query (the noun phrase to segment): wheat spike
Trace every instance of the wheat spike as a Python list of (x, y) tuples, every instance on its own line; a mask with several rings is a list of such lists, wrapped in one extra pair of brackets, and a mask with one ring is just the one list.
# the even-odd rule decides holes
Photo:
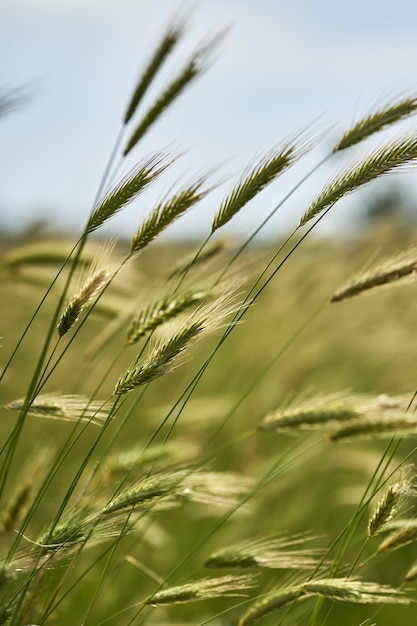
[(291, 603), (311, 597), (311, 594), (307, 594), (298, 586), (288, 586), (265, 595), (261, 597), (249, 607), (249, 609), (239, 618), (238, 626), (248, 626), (256, 622), (265, 616), (277, 611)]
[(309, 148), (310, 144), (305, 140), (298, 142), (287, 142), (282, 146), (274, 150), (270, 151), (260, 159), (255, 165), (251, 165), (231, 192), (226, 197), (221, 204), (219, 209), (214, 218), (212, 226), (212, 233), (213, 233), (232, 219), (243, 207), (287, 169), (297, 161)]
[(364, 140), (373, 134), (378, 132), (399, 121), (409, 117), (415, 113), (417, 109), (417, 99), (414, 95), (410, 97), (402, 98), (388, 104), (382, 108), (369, 114), (354, 125), (352, 128), (345, 132), (339, 142), (333, 147), (333, 152), (337, 152), (343, 150)]
[(137, 144), (149, 129), (159, 118), (164, 112), (194, 80), (204, 72), (208, 64), (208, 56), (217, 44), (217, 40), (213, 40), (212, 42), (202, 47), (194, 53), (190, 59), (181, 69), (174, 78), (160, 94), (156, 98), (154, 102), (143, 116), (128, 140), (123, 153), (125, 157)]
[(147, 90), (164, 63), (183, 35), (183, 25), (172, 25), (167, 29), (138, 82), (133, 93), (125, 114), (124, 120), (124, 124), (128, 123), (136, 111), (138, 106)]
[(238, 543), (213, 553), (205, 563), (206, 567), (266, 568), (277, 569), (315, 569), (320, 562), (313, 556), (323, 551), (302, 549), (298, 548), (309, 539), (303, 536), (285, 537), (272, 535), (262, 538)]
[(308, 429), (320, 429), (325, 426), (341, 424), (357, 419), (361, 414), (357, 406), (357, 399), (338, 395), (331, 395), (309, 399), (299, 404), (283, 409), (269, 413), (264, 419), (259, 426), (259, 430), (264, 431), (288, 431)]
[(302, 584), (301, 588), (307, 592), (319, 596), (336, 600), (364, 604), (409, 604), (410, 600), (405, 597), (402, 591), (389, 586), (371, 582), (365, 582), (355, 579), (334, 578), (330, 579), (313, 580)]
[(360, 187), (367, 184), (383, 175), (395, 170), (409, 165), (417, 159), (417, 135), (406, 135), (391, 141), (372, 153), (367, 157), (332, 180), (310, 205), (300, 220), (299, 226), (304, 225), (313, 218), (331, 207), (340, 199)]
[[(392, 521), (394, 517), (398, 514), (407, 498), (415, 496), (415, 490), (412, 485), (411, 478), (404, 475), (401, 480), (388, 486), (382, 496), (375, 505), (371, 512), (368, 523), (368, 536), (374, 536), (383, 532)], [(406, 468), (403, 472), (404, 474), (407, 470)]]
[(210, 189), (201, 189), (204, 179), (199, 179), (194, 183), (171, 197), (165, 202), (158, 204), (136, 232), (131, 241), (131, 249), (132, 253), (141, 250), (152, 241), (171, 224), (210, 192)]
[[(31, 403), (28, 409), (28, 414), (41, 418), (62, 420), (63, 421), (81, 421), (99, 425), (108, 417), (109, 411), (109, 407), (104, 401), (94, 401), (83, 395), (44, 394), (36, 397)], [(23, 398), (9, 403), (5, 405), (5, 409), (18, 411), (22, 409), (25, 403), (25, 399)]]
[(157, 154), (149, 157), (142, 162), (128, 175), (121, 180), (114, 188), (110, 190), (99, 204), (94, 210), (87, 224), (86, 233), (91, 233), (116, 214), (129, 203), (133, 201), (171, 165), (173, 159), (168, 159), (161, 154)]
[(348, 298), (356, 296), (368, 291), (394, 284), (403, 283), (408, 280), (414, 279), (417, 269), (417, 251), (413, 249), (379, 264), (343, 286), (335, 292), (331, 298), (331, 302), (338, 302)]
[(183, 353), (202, 335), (217, 328), (223, 323), (226, 316), (238, 310), (238, 306), (230, 304), (230, 296), (221, 296), (212, 303), (199, 309), (187, 319), (178, 330), (168, 335), (158, 346), (153, 349), (145, 360), (134, 362), (128, 370), (117, 381), (113, 395), (120, 395), (129, 392), (162, 376), (180, 364), (180, 359)]
[(250, 575), (243, 575), (237, 576), (229, 575), (221, 577), (201, 579), (162, 590), (148, 597), (144, 603), (153, 606), (167, 605), (190, 602), (227, 596), (239, 596), (241, 591), (250, 589), (255, 586), (254, 577)]
[(397, 525), (400, 527), (396, 531), (389, 535), (378, 547), (378, 552), (384, 552), (400, 548), (416, 541), (417, 539), (417, 519), (410, 519), (408, 520), (398, 520)]
[(352, 440), (362, 438), (402, 436), (406, 436), (417, 432), (417, 419), (411, 416), (396, 416), (392, 417), (372, 417), (368, 419), (359, 419), (353, 423), (336, 431), (328, 436), (327, 440), (333, 443)]
[(136, 342), (142, 337), (151, 332), (164, 323), (175, 318), (193, 306), (198, 305), (207, 299), (209, 291), (199, 290), (188, 290), (182, 293), (172, 293), (151, 303), (134, 316), (130, 323), (127, 334), (126, 344), (130, 345)]

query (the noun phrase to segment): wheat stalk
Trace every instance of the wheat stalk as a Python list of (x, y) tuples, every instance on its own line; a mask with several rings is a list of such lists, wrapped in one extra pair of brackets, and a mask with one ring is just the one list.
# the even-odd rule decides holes
[(417, 519), (410, 519), (406, 520), (399, 520), (397, 523), (400, 527), (386, 538), (378, 547), (378, 552), (385, 552), (400, 548), (416, 541), (417, 539)]
[(153, 103), (144, 115), (130, 136), (123, 151), (125, 157), (137, 144), (149, 129), (159, 118), (164, 112), (183, 92), (192, 82), (206, 70), (208, 63), (208, 58), (217, 43), (217, 39), (203, 46), (194, 53), (190, 59), (181, 69), (174, 78), (160, 94), (155, 99)]
[(312, 595), (306, 593), (298, 586), (289, 586), (269, 593), (261, 597), (251, 605), (247, 611), (239, 618), (238, 626), (249, 626), (264, 617), (287, 606), (292, 603), (309, 598)]
[(171, 164), (172, 160), (160, 154), (156, 154), (149, 157), (137, 165), (133, 171), (125, 177), (113, 188), (108, 192), (100, 203), (94, 210), (88, 221), (86, 228), (86, 233), (90, 233), (94, 231), (109, 219), (115, 215), (128, 204), (134, 200), (168, 168)]
[(311, 142), (305, 139), (302, 141), (286, 142), (280, 147), (274, 150), (270, 151), (259, 159), (254, 165), (250, 165), (241, 177), (238, 183), (226, 197), (221, 204), (219, 209), (214, 218), (212, 225), (212, 234), (227, 223), (247, 204), (287, 169), (295, 163), (310, 147)]
[(135, 361), (117, 381), (113, 395), (122, 395), (154, 380), (164, 375), (180, 364), (180, 356), (202, 335), (219, 327), (224, 321), (225, 317), (238, 309), (237, 305), (230, 305), (230, 296), (220, 297), (212, 303), (198, 310), (187, 319), (179, 329), (166, 337), (158, 346), (154, 348), (144, 361)]
[(171, 224), (209, 193), (212, 189), (201, 189), (205, 179), (201, 178), (189, 186), (180, 191), (164, 202), (157, 205), (139, 228), (133, 237), (131, 243), (131, 253), (136, 252), (142, 249), (152, 241)]
[(314, 555), (323, 552), (312, 549), (300, 549), (299, 546), (306, 542), (307, 538), (303, 536), (286, 537), (270, 535), (259, 539), (244, 541), (227, 547), (212, 554), (204, 564), (207, 567), (224, 568), (222, 567), (286, 569), (314, 569), (319, 565), (319, 561)]
[(363, 118), (347, 131), (343, 135), (339, 142), (333, 147), (333, 152), (337, 152), (345, 149), (362, 141), (372, 135), (396, 123), (413, 115), (417, 109), (417, 98), (413, 96), (399, 99), (386, 105), (380, 109), (371, 113)]
[(144, 95), (157, 74), (168, 57), (183, 35), (183, 25), (172, 25), (166, 31), (151, 58), (135, 88), (125, 114), (124, 120), (124, 124), (128, 123), (135, 113)]
[(360, 187), (369, 183), (385, 174), (410, 165), (417, 159), (417, 135), (402, 135), (379, 148), (357, 164), (349, 168), (331, 181), (310, 205), (300, 220), (299, 227), (304, 225), (313, 218), (334, 205), (337, 201)]
[(328, 396), (313, 398), (293, 406), (272, 412), (267, 415), (258, 427), (262, 431), (288, 431), (308, 429), (319, 429), (325, 426), (342, 424), (347, 421), (356, 420), (362, 414), (356, 405), (358, 402), (356, 398), (342, 396), (333, 394)]
[[(66, 421), (81, 421), (99, 425), (108, 417), (110, 408), (104, 401), (93, 401), (87, 397), (79, 394), (43, 394), (36, 397), (31, 403), (28, 409), (28, 413), (36, 417)], [(11, 402), (5, 405), (5, 409), (19, 411), (25, 406), (25, 399), (23, 398)]]
[[(401, 480), (388, 486), (382, 496), (375, 505), (371, 512), (368, 523), (368, 536), (372, 537), (384, 531), (393, 519), (399, 512), (404, 504), (405, 500), (410, 497), (415, 496), (415, 489), (413, 488), (411, 478), (404, 475)], [(405, 473), (406, 469), (402, 471)]]
[(364, 582), (356, 579), (331, 578), (327, 579), (314, 580), (303, 583), (300, 587), (308, 593), (340, 601), (357, 603), (362, 604), (408, 604), (412, 601), (405, 597), (403, 591), (393, 588), (389, 586), (371, 582)]
[(145, 599), (145, 604), (153, 606), (167, 605), (191, 602), (227, 596), (239, 596), (241, 591), (252, 589), (255, 585), (254, 577), (250, 575), (240, 575), (238, 576), (228, 575), (222, 577), (201, 579), (159, 591)]
[(414, 279), (417, 268), (417, 251), (413, 249), (395, 257), (387, 260), (364, 273), (340, 288), (335, 292), (331, 298), (331, 302), (338, 302), (374, 289), (398, 283), (402, 284), (407, 280)]

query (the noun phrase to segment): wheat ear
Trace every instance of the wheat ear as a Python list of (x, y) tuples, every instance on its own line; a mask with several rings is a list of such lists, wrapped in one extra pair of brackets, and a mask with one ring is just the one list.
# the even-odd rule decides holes
[(217, 43), (217, 39), (202, 47), (193, 54), (189, 61), (185, 64), (174, 78), (160, 94), (156, 98), (154, 102), (143, 116), (129, 138), (123, 152), (124, 156), (128, 154), (137, 144), (145, 134), (164, 112), (183, 92), (193, 81), (205, 71), (208, 65), (208, 57)]
[(172, 25), (167, 29), (138, 82), (133, 93), (125, 114), (124, 120), (124, 124), (128, 123), (135, 113), (139, 104), (150, 85), (166, 60), (183, 35), (183, 25)]
[(213, 553), (205, 563), (205, 567), (212, 567), (221, 568), (226, 567), (249, 568), (292, 569), (310, 569), (317, 568), (319, 561), (314, 555), (323, 552), (315, 549), (302, 549), (298, 547), (305, 543), (309, 538), (304, 536), (286, 537), (272, 535), (262, 538), (238, 543)]
[(398, 529), (387, 537), (378, 547), (378, 552), (385, 552), (400, 548), (416, 541), (417, 539), (417, 519), (410, 519), (408, 520), (398, 520), (397, 524), (401, 526)]
[(313, 580), (302, 584), (301, 587), (306, 592), (323, 597), (341, 601), (363, 604), (408, 604), (412, 601), (405, 597), (402, 591), (389, 586), (371, 582), (365, 582), (355, 579), (334, 578), (330, 579)]
[(417, 270), (417, 251), (413, 249), (379, 264), (351, 281), (336, 291), (331, 298), (331, 302), (338, 302), (374, 289), (394, 284), (400, 282), (402, 283), (406, 281), (414, 278)]
[(161, 154), (157, 154), (149, 157), (142, 162), (128, 175), (119, 182), (114, 188), (110, 190), (99, 204), (94, 210), (87, 224), (86, 233), (91, 233), (116, 214), (128, 204), (134, 200), (169, 167), (173, 159), (168, 159)]
[(144, 603), (153, 606), (167, 605), (191, 602), (227, 596), (240, 596), (242, 591), (253, 588), (255, 585), (254, 577), (250, 575), (240, 575), (238, 576), (228, 575), (222, 577), (201, 579), (162, 590), (148, 597)]
[(329, 425), (340, 424), (357, 419), (361, 414), (355, 404), (355, 399), (338, 395), (331, 395), (327, 396), (314, 398), (293, 406), (269, 413), (260, 424), (258, 428), (262, 431), (289, 431), (309, 429), (319, 429)]
[(262, 618), (276, 611), (277, 611), (291, 603), (311, 597), (312, 594), (307, 594), (297, 586), (288, 586), (270, 593), (269, 593), (255, 601), (241, 617), (238, 622), (238, 626), (248, 626), (258, 621)]
[(159, 204), (155, 207), (149, 216), (141, 225), (133, 237), (131, 243), (131, 249), (132, 253), (141, 250), (152, 241), (171, 224), (182, 215), (190, 208), (197, 203), (209, 193), (211, 189), (201, 189), (205, 179), (199, 179), (191, 185), (175, 194), (166, 201)]
[(238, 310), (238, 306), (230, 304), (230, 298), (222, 296), (210, 304), (199, 309), (187, 319), (179, 329), (169, 335), (158, 346), (154, 348), (144, 361), (135, 361), (117, 381), (113, 395), (120, 395), (129, 392), (162, 376), (180, 364), (180, 357), (196, 340), (204, 334), (219, 327), (224, 321), (225, 317), (234, 311)]
[(260, 158), (256, 164), (248, 166), (247, 170), (233, 189), (226, 197), (221, 204), (219, 209), (214, 218), (212, 225), (212, 233), (213, 233), (228, 222), (251, 200), (301, 157), (309, 149), (309, 142), (305, 140), (299, 143), (295, 142), (287, 142), (282, 146), (268, 153)]
[(378, 132), (399, 121), (409, 117), (415, 113), (417, 109), (417, 99), (414, 95), (410, 97), (402, 98), (390, 103), (378, 110), (370, 113), (345, 132), (339, 142), (333, 147), (333, 152), (337, 152), (343, 150), (364, 140), (373, 134)]
[(409, 165), (417, 159), (417, 135), (407, 135), (393, 140), (372, 153), (367, 157), (332, 180), (310, 205), (300, 220), (299, 226), (304, 225), (313, 218), (332, 206), (340, 199), (360, 187), (392, 171)]
[(398, 514), (406, 499), (415, 495), (415, 491), (410, 477), (404, 476), (402, 479), (388, 486), (382, 496), (375, 505), (371, 512), (368, 523), (368, 536), (372, 537), (383, 532), (392, 521), (394, 517)]

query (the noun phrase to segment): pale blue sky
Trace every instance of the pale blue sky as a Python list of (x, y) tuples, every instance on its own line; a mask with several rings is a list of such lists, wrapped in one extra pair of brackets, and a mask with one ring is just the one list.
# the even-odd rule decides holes
[[(215, 64), (179, 101), (147, 138), (134, 156), (137, 160), (146, 152), (172, 145), (188, 152), (158, 190), (160, 196), (183, 174), (182, 181), (221, 163), (226, 174), (233, 174), (259, 154), (323, 115), (323, 123), (339, 123), (312, 159), (321, 157), (332, 138), (372, 106), (403, 93), (417, 93), (417, 1), (408, 0), (198, 0), (0, 0), (0, 57), (3, 61), (0, 76), (1, 85), (28, 85), (32, 96), (21, 109), (0, 122), (0, 170), (3, 178), (0, 187), (0, 225), (19, 227), (36, 216), (55, 221), (59, 225), (81, 229), (88, 214), (135, 79), (170, 17), (193, 9), (187, 37), (175, 58), (183, 58), (201, 39), (227, 26), (231, 28)], [(309, 166), (304, 164), (284, 181), (267, 190), (253, 208), (246, 207), (233, 226), (240, 232), (250, 228), (285, 192)], [(296, 222), (306, 203), (332, 172), (328, 168), (273, 221), (273, 229)], [(152, 206), (152, 196), (141, 199), (114, 222), (115, 231), (129, 235)], [(189, 216), (183, 226), (188, 233), (207, 231), (215, 208), (211, 204)], [(170, 67), (157, 83), (162, 86)]]

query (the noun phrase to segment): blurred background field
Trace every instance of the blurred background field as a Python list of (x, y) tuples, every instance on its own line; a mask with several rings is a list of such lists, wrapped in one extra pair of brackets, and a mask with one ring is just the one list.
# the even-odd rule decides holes
[[(173, 584), (208, 573), (201, 565), (210, 552), (237, 539), (270, 532), (308, 533), (320, 537), (314, 544), (328, 547), (350, 518), (380, 460), (386, 440), (329, 445), (318, 433), (293, 436), (257, 432), (257, 426), (268, 412), (293, 400), (321, 393), (345, 392), (412, 396), (417, 387), (415, 364), (417, 352), (415, 284), (395, 287), (330, 305), (331, 293), (375, 260), (393, 255), (414, 244), (416, 231), (412, 224), (393, 218), (362, 221), (348, 236), (310, 237), (287, 261), (216, 354), (184, 409), (169, 411), (217, 341), (211, 336), (192, 349), (192, 360), (148, 387), (120, 434), (116, 418), (91, 460), (91, 490), (108, 490), (104, 475), (94, 478), (94, 458), (100, 458), (112, 436), (116, 435), (110, 455), (144, 447), (166, 415), (166, 423), (153, 443), (162, 442), (169, 432), (169, 444), (163, 455), (163, 465), (181, 462), (181, 458), (210, 459), (207, 467), (260, 477), (277, 462), (277, 476), (248, 503), (248, 511), (240, 511), (211, 537), (217, 519), (210, 507), (187, 503), (180, 509), (156, 512), (140, 532), (121, 540), (112, 564), (113, 585), (106, 585), (94, 607), (94, 623), (102, 623), (108, 616), (117, 595), (117, 606), (132, 606), (156, 587), (148, 568), (164, 578), (191, 549), (196, 551), (174, 577)], [(112, 392), (118, 377), (136, 356), (137, 347), (123, 347), (130, 313), (166, 288), (166, 275), (197, 249), (190, 241), (156, 243), (137, 258), (100, 301), (73, 343), (68, 339), (68, 351), (42, 392), (80, 393), (106, 399)], [(0, 357), (3, 366), (59, 266), (52, 251), (72, 248), (72, 237), (46, 233), (36, 230), (2, 239), (0, 281), (2, 347)], [(25, 425), (8, 490), (10, 496), (35, 459), (45, 453), (53, 455), (72, 433), (72, 424), (30, 417)], [(2, 385), (1, 405), (23, 396), (56, 300), (56, 290), (52, 290), (28, 336), (24, 339)], [(95, 425), (83, 431), (43, 499), (41, 510), (27, 532), (29, 538), (34, 536), (57, 507), (70, 474), (92, 443)], [(396, 620), (412, 623), (413, 607), (383, 607), (376, 619), (374, 608), (343, 604), (333, 606), (329, 623), (350, 626), (370, 617), (381, 626), (390, 626)], [(417, 553), (413, 545), (388, 556), (377, 556), (363, 571), (364, 578), (398, 586)], [(229, 605), (223, 600), (191, 606), (155, 609), (149, 624), (197, 624)], [(93, 591), (103, 560), (87, 572), (73, 595), (62, 603), (68, 624), (79, 623), (79, 609)], [(240, 261), (240, 274), (246, 276), (246, 285), (252, 285), (252, 268), (263, 268), (282, 242), (253, 245)], [(16, 413), (1, 408), (0, 437), (4, 442), (12, 428)], [(367, 518), (363, 518), (348, 555), (353, 562), (366, 535)], [(412, 437), (398, 448), (395, 459), (400, 460), (414, 450)], [(262, 574), (271, 585), (286, 579), (286, 573)], [(213, 624), (236, 624), (236, 611)], [(119, 241), (113, 254), (123, 256), (129, 244)], [(370, 541), (361, 557), (365, 561), (378, 545)], [(229, 257), (239, 244), (230, 240), (225, 247)], [(310, 605), (304, 603), (295, 615), (308, 615)], [(205, 273), (196, 268), (193, 281), (204, 280)], [(108, 623), (128, 623), (124, 615)], [(123, 405), (121, 414), (128, 412), (130, 397)], [(277, 624), (274, 615), (264, 624)], [(47, 258), (38, 257), (43, 249)]]

